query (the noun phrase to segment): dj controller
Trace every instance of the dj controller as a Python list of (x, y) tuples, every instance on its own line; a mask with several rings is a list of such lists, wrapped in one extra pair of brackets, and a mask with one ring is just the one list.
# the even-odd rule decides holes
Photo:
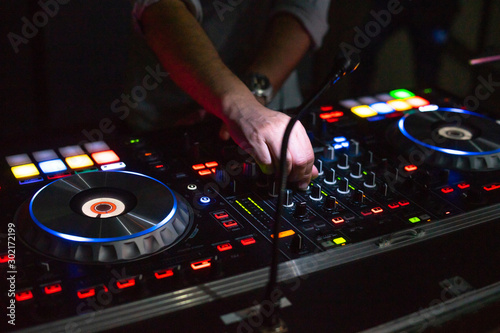
[[(263, 174), (253, 159), (234, 144), (219, 141), (212, 128), (203, 127), (157, 132), (138, 137), (114, 134), (94, 142), (57, 138), (22, 143), (8, 147), (2, 159), (0, 255), (3, 310), (2, 327), (10, 331), (35, 332), (157, 331), (208, 332), (258, 332), (267, 302), (280, 302), (283, 320), (292, 332), (416, 331), (473, 322), (477, 331), (497, 314), (500, 297), (500, 170), (500, 123), (477, 110), (464, 110), (456, 100), (431, 89), (418, 92), (401, 89), (315, 107), (303, 122), (313, 145), (319, 175), (305, 191), (287, 185), (281, 232), (275, 236), (272, 232), (279, 188), (273, 176)], [(280, 239), (279, 291), (274, 300), (262, 299), (267, 282), (274, 236)]]

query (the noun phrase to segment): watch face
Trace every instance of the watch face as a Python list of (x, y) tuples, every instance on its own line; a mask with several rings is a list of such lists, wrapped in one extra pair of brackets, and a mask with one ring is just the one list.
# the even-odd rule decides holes
[(268, 78), (264, 75), (257, 73), (253, 73), (248, 76), (248, 80), (246, 82), (248, 87), (254, 95), (265, 98), (267, 104), (270, 100), (272, 95), (272, 87)]

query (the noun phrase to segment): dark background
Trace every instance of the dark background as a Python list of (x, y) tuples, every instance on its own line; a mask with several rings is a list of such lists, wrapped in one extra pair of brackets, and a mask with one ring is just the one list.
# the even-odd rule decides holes
[[(119, 0), (73, 0), (60, 7), (58, 13), (49, 19), (45, 27), (26, 44), (20, 44), (18, 53), (14, 52), (8, 38), (10, 31), (22, 36), (23, 16), (32, 22), (34, 13), (42, 9), (36, 0), (2, 0), (0, 6), (0, 116), (1, 136), (4, 144), (30, 134), (54, 136), (72, 132), (81, 137), (81, 130), (98, 128), (101, 118), (114, 118), (110, 108), (111, 103), (121, 95), (124, 86), (129, 40), (132, 29), (130, 15), (131, 6), (129, 1)], [(452, 27), (450, 41), (445, 52), (439, 75), (439, 86), (444, 89), (462, 98), (474, 93), (480, 75), (487, 77), (492, 74), (496, 82), (500, 82), (499, 64), (471, 68), (467, 63), (470, 58), (482, 55), (500, 54), (500, 1), (488, 1), (464, 0)], [(351, 0), (347, 1), (332, 1), (330, 17), (330, 31), (325, 39), (323, 48), (316, 53), (307, 57), (300, 67), (306, 93), (314, 89), (328, 70), (341, 41), (352, 41), (355, 26), (361, 26), (369, 10), (368, 1)], [(411, 88), (415, 86), (412, 66), (413, 60), (407, 33), (403, 30), (390, 37), (378, 57), (377, 78), (372, 90), (379, 92), (397, 88)], [(500, 118), (500, 86), (489, 99), (483, 101), (486, 107)], [(347, 80), (330, 93), (331, 98), (348, 98), (351, 83)]]

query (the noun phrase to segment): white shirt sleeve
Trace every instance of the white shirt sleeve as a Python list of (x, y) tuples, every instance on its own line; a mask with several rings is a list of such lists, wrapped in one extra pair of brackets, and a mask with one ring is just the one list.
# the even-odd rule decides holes
[[(134, 22), (135, 27), (142, 32), (140, 21), (143, 13), (146, 8), (151, 5), (156, 3), (161, 0), (132, 0), (133, 7), (132, 11), (132, 15)], [(190, 11), (200, 23), (202, 20), (202, 15), (203, 11), (199, 0), (182, 0)]]
[(285, 12), (295, 16), (300, 20), (304, 27), (311, 37), (313, 42), (313, 47), (317, 49), (321, 46), (323, 38), (328, 30), (328, 11), (329, 13), (330, 0), (278, 0), (275, 8), (273, 14)]

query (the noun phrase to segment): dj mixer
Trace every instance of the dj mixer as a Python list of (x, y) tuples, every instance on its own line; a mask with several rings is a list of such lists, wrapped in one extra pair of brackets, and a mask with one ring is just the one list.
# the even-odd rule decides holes
[[(24, 142), (7, 148), (2, 159), (0, 257), (3, 309), (7, 309), (2, 324), (6, 330), (28, 332), (80, 332), (144, 330), (155, 331), (168, 329), (185, 332), (257, 332), (266, 302), (277, 301), (282, 305), (282, 317), (292, 332), (321, 331), (419, 331), (466, 318), (469, 313), (484, 314), (483, 324), (496, 317), (487, 312), (500, 301), (500, 245), (500, 123), (476, 110), (464, 110), (456, 100), (431, 89), (419, 92), (401, 89), (315, 107), (304, 122), (313, 146), (319, 175), (304, 192), (288, 184), (280, 234), (272, 232), (279, 188), (273, 176), (263, 174), (253, 159), (234, 144), (222, 142), (206, 127), (173, 130), (134, 137), (116, 135), (92, 142), (79, 138)], [(274, 301), (262, 299), (267, 281), (274, 237), (279, 237), (281, 291)]]

